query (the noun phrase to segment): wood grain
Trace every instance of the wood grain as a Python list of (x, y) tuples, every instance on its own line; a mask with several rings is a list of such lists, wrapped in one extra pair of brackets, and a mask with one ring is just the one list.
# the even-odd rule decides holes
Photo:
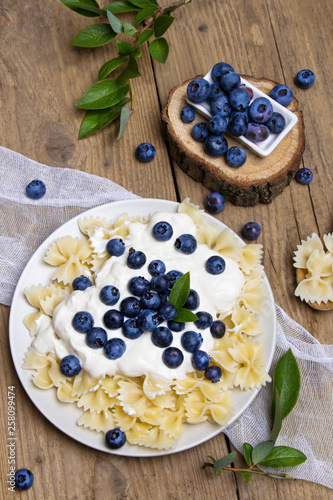
[[(315, 232), (321, 235), (332, 231), (333, 196), (332, 167), (333, 150), (332, 121), (333, 97), (332, 31), (333, 3), (328, 0), (223, 0), (195, 0), (175, 13), (176, 20), (166, 35), (170, 44), (170, 54), (165, 66), (152, 61), (145, 46), (139, 63), (143, 77), (134, 81), (135, 110), (122, 141), (116, 142), (118, 127), (111, 127), (83, 141), (76, 140), (83, 113), (74, 104), (85, 90), (96, 81), (99, 66), (116, 55), (115, 49), (108, 46), (90, 50), (73, 47), (70, 40), (85, 26), (100, 21), (79, 16), (65, 8), (58, 0), (41, 0), (18, 2), (0, 0), (0, 144), (53, 167), (70, 167), (106, 177), (141, 196), (181, 200), (187, 197), (202, 207), (208, 189), (197, 183), (171, 161), (162, 135), (160, 113), (166, 103), (170, 89), (199, 74), (205, 74), (215, 63), (223, 60), (232, 64), (239, 73), (289, 84), (300, 104), (305, 122), (306, 144), (302, 164), (314, 172), (314, 180), (309, 186), (302, 186), (293, 181), (271, 204), (245, 208), (229, 204), (217, 217), (239, 234), (244, 223), (254, 220), (260, 223), (262, 231), (259, 241), (265, 246), (264, 265), (278, 304), (322, 343), (332, 343), (333, 311), (322, 313), (312, 309), (295, 297), (296, 278), (292, 265), (293, 253), (302, 239)], [(232, 449), (223, 434), (195, 448), (178, 454), (152, 459), (134, 459), (96, 452), (76, 442), (53, 427), (32, 404), (20, 384), (11, 360), (8, 339), (8, 308), (1, 306), (0, 317), (2, 336), (0, 359), (2, 369), (1, 388), (1, 490), (3, 499), (12, 498), (12, 493), (7, 491), (7, 386), (16, 385), (17, 467), (26, 466), (34, 471), (35, 487), (20, 495), (21, 499), (37, 500), (152, 499), (160, 500), (225, 499), (230, 500), (331, 499), (332, 491), (322, 486), (304, 481), (287, 481), (255, 477), (246, 485), (241, 477), (226, 473), (219, 477), (201, 466), (209, 454), (219, 458)], [(142, 141), (152, 142), (157, 150), (156, 160), (148, 164), (141, 164), (134, 159), (134, 149)], [(294, 77), (298, 70), (308, 67), (314, 71), (317, 81), (311, 89), (304, 91), (295, 87)], [(126, 20), (133, 21), (133, 15), (127, 14)], [(240, 457), (235, 464), (244, 464)]]

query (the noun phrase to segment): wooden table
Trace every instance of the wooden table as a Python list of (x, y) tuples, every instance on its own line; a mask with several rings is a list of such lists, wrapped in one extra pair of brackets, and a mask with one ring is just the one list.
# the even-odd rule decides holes
[[(171, 88), (194, 76), (205, 73), (217, 62), (223, 60), (232, 64), (239, 73), (268, 78), (289, 85), (298, 99), (304, 115), (307, 142), (302, 164), (313, 171), (315, 180), (307, 187), (293, 181), (273, 203), (249, 208), (236, 207), (228, 202), (224, 211), (217, 217), (239, 234), (243, 224), (250, 220), (258, 221), (263, 229), (259, 240), (264, 246), (264, 265), (277, 302), (288, 314), (305, 327), (322, 343), (332, 343), (333, 312), (317, 313), (294, 296), (295, 278), (291, 257), (300, 240), (317, 231), (320, 235), (332, 231), (333, 192), (332, 173), (333, 144), (332, 137), (333, 82), (332, 35), (333, 3), (328, 0), (219, 0), (195, 0), (175, 13), (176, 19), (166, 36), (170, 43), (170, 54), (165, 66), (152, 61), (145, 46), (140, 64), (142, 77), (134, 81), (135, 110), (122, 140), (117, 142), (117, 127), (112, 127), (80, 142), (77, 137), (83, 113), (74, 107), (75, 102), (96, 80), (99, 66), (116, 55), (114, 47), (108, 46), (97, 49), (81, 49), (71, 46), (71, 40), (79, 30), (96, 21), (74, 14), (56, 0), (16, 2), (0, 0), (0, 83), (1, 87), (0, 137), (1, 145), (55, 168), (68, 167), (106, 177), (141, 196), (181, 201), (186, 197), (202, 207), (208, 190), (190, 178), (171, 161), (161, 131), (160, 112)], [(330, 499), (333, 495), (329, 489), (306, 481), (287, 481), (254, 477), (247, 486), (242, 478), (228, 473), (220, 477), (201, 467), (208, 454), (218, 457), (233, 449), (222, 434), (190, 451), (164, 457), (132, 459), (92, 450), (64, 435), (46, 420), (30, 401), (20, 384), (11, 360), (7, 333), (9, 308), (1, 305), (0, 314), (2, 329), (1, 358), (2, 375), (1, 380), (2, 436), (6, 435), (7, 386), (16, 385), (17, 464), (32, 469), (35, 475), (34, 487), (20, 498), (58, 500), (79, 499), (219, 499)], [(135, 146), (144, 141), (152, 142), (158, 151), (155, 160), (146, 165), (134, 159)], [(295, 74), (302, 68), (313, 69), (317, 81), (311, 89), (304, 91), (296, 87), (293, 81)], [(13, 498), (6, 488), (7, 460), (6, 439), (1, 441), (1, 488), (4, 498)]]

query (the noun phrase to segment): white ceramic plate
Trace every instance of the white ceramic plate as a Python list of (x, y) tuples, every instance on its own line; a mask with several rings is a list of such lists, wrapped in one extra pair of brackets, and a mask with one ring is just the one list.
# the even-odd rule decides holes
[[(158, 211), (175, 212), (179, 204), (171, 201), (152, 199), (140, 199), (136, 200), (109, 203), (89, 210), (66, 223), (49, 236), (33, 255), (23, 272), (16, 288), (11, 308), (9, 326), (10, 345), (13, 361), (20, 380), (30, 399), (46, 418), (59, 429), (69, 436), (86, 445), (98, 450), (125, 456), (142, 457), (164, 455), (182, 451), (198, 445), (213, 437), (222, 431), (222, 427), (217, 424), (211, 424), (207, 422), (195, 425), (185, 425), (185, 430), (174, 450), (162, 451), (126, 444), (118, 450), (112, 451), (105, 446), (103, 433), (97, 433), (75, 424), (83, 412), (74, 404), (58, 402), (55, 389), (41, 390), (34, 385), (31, 378), (31, 371), (23, 369), (21, 365), (26, 351), (32, 341), (28, 331), (22, 323), (24, 317), (32, 312), (32, 308), (26, 300), (24, 294), (24, 289), (33, 285), (44, 284), (48, 283), (54, 268), (44, 263), (43, 259), (50, 244), (60, 237), (69, 235), (82, 237), (77, 224), (78, 219), (84, 217), (104, 217), (110, 220), (114, 220), (126, 211), (129, 215), (148, 215)], [(269, 369), (272, 359), (275, 346), (276, 330), (276, 320), (273, 294), (267, 279), (265, 277), (266, 302), (263, 311), (263, 332), (256, 340), (264, 342), (265, 369)], [(234, 388), (233, 397), (235, 412), (229, 424), (239, 417), (256, 396), (258, 391), (244, 392)], [(207, 214), (208, 221), (217, 223), (222, 229), (226, 226), (213, 217)]]
[[(241, 83), (252, 89), (253, 93), (253, 98), (251, 101), (259, 97), (265, 97), (271, 102), (274, 112), (278, 112), (283, 115), (286, 121), (286, 128), (279, 134), (275, 134), (271, 133), (267, 139), (260, 143), (255, 143), (246, 139), (244, 136), (238, 137), (231, 136), (239, 142), (244, 144), (247, 148), (251, 150), (261, 157), (265, 157), (272, 153), (277, 146), (296, 124), (298, 120), (297, 116), (285, 107), (278, 103), (266, 94), (254, 86), (245, 79), (241, 78)], [(187, 98), (187, 102), (197, 110), (199, 114), (200, 114), (209, 120), (212, 116), (209, 103), (206, 101), (200, 104), (196, 104)], [(213, 83), (213, 80), (211, 76), (211, 69), (204, 77), (209, 83)]]

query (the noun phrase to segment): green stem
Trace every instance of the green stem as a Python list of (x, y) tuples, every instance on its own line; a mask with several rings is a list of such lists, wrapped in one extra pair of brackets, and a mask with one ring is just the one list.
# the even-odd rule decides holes
[(132, 79), (129, 79), (130, 92), (131, 98), (131, 109), (133, 112), (134, 108), (134, 95), (133, 88)]
[[(243, 469), (233, 468), (228, 466), (222, 469), (222, 470), (234, 472), (248, 472), (252, 474), (262, 475), (270, 477), (279, 477), (287, 479), (294, 479), (292, 480), (296, 479), (286, 474), (272, 473), (268, 473), (261, 471), (251, 469), (251, 468), (247, 469)], [(205, 467), (209, 467), (214, 468), (214, 464), (212, 463), (207, 463), (205, 462), (203, 466), (205, 469)]]

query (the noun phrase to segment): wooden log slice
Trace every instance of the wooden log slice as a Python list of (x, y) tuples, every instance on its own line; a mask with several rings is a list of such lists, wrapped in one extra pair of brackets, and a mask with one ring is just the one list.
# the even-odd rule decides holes
[[(181, 110), (186, 104), (186, 88), (191, 79), (172, 89), (169, 94), (168, 102), (161, 114), (163, 127), (171, 156), (183, 171), (212, 191), (218, 191), (228, 200), (235, 205), (246, 206), (253, 206), (259, 203), (269, 203), (287, 187), (299, 167), (305, 145), (303, 116), (295, 97), (287, 108), (298, 116), (298, 122), (269, 156), (262, 158), (247, 148), (247, 161), (242, 167), (236, 168), (229, 167), (224, 158), (213, 158), (204, 152), (203, 145), (192, 138), (191, 131), (195, 123), (206, 120), (197, 113), (195, 121), (186, 125), (181, 119)], [(245, 75), (244, 78), (267, 95), (277, 83), (263, 78), (258, 79)], [(233, 137), (227, 134), (228, 147), (240, 145)]]
[[(320, 303), (307, 301), (305, 302), (311, 307), (316, 310), (323, 311), (328, 311), (333, 309), (333, 302), (329, 300), (326, 304), (323, 302)], [(296, 280), (298, 285), (302, 280), (306, 279), (306, 278), (308, 271), (307, 269), (296, 268)]]

